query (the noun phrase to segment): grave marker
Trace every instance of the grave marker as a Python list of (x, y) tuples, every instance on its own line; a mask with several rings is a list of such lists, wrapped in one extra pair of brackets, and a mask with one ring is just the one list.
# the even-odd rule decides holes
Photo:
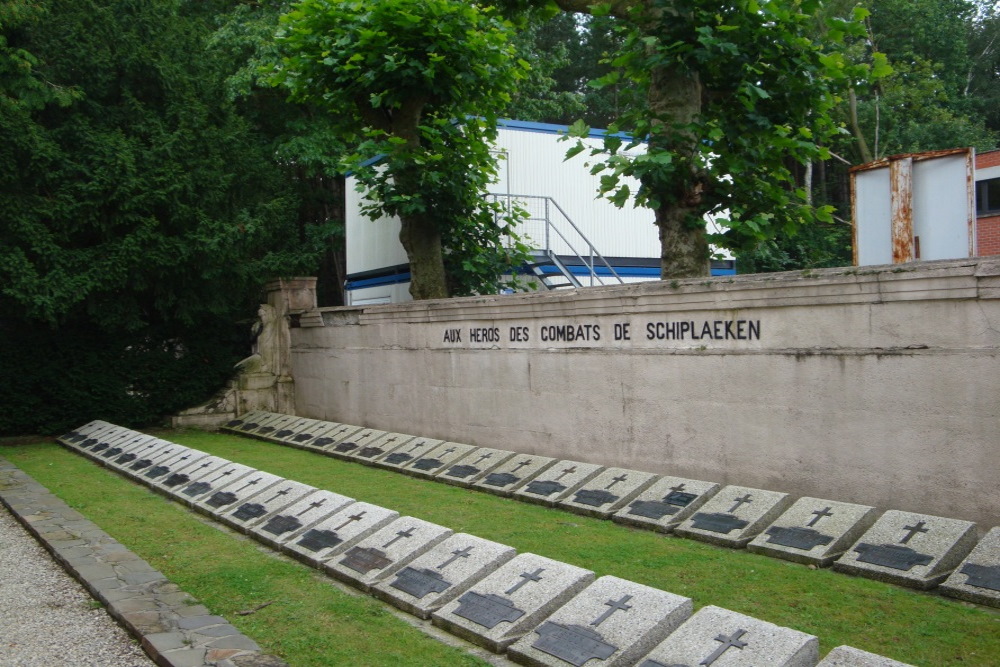
[(220, 428), (220, 430), (236, 433), (241, 433), (241, 428), (244, 424), (253, 423), (270, 413), (258, 410), (247, 413), (229, 421)]
[(608, 468), (555, 503), (558, 507), (578, 513), (601, 518), (607, 518), (629, 503), (639, 494), (654, 483), (660, 475), (620, 468)]
[(232, 504), (228, 510), (217, 516), (219, 520), (243, 532), (247, 532), (252, 527), (267, 520), (287, 507), (316, 492), (316, 488), (299, 482), (288, 480), (282, 480), (268, 489)]
[(569, 495), (602, 472), (605, 468), (599, 465), (569, 460), (561, 460), (551, 467), (537, 475), (530, 481), (520, 487), (512, 493), (512, 497), (525, 501), (550, 506), (554, 506), (560, 499)]
[(816, 667), (914, 667), (908, 664), (896, 661), (885, 657), (848, 646), (835, 647)]
[(148, 481), (152, 488), (172, 496), (179, 496), (183, 488), (215, 470), (232, 463), (226, 459), (209, 455), (195, 461), (188, 460), (182, 465), (177, 466), (174, 470), (166, 475)]
[[(158, 480), (170, 477), (174, 472), (205, 459), (208, 455), (204, 452), (192, 449), (179, 451), (173, 456), (157, 462), (134, 479), (150, 487)], [(131, 453), (127, 456), (136, 456)]]
[(806, 564), (812, 564), (823, 567), (828, 566), (849, 548), (874, 522), (877, 517), (877, 512), (874, 507), (803, 497), (798, 500), (771, 525), (753, 539), (746, 548), (751, 551)]
[(247, 434), (262, 439), (269, 439), (271, 435), (283, 426), (293, 421), (295, 417), (291, 415), (273, 413), (265, 420), (261, 420), (258, 427)]
[(949, 596), (988, 606), (1000, 607), (1000, 526), (991, 529), (941, 586), (941, 592)]
[(221, 465), (215, 465), (215, 460), (203, 470), (204, 474), (182, 486), (176, 487), (170, 487), (165, 481), (170, 493), (183, 503), (193, 507), (201, 499), (210, 497), (233, 482), (241, 480), (248, 475), (257, 471), (251, 467), (226, 461)]
[[(398, 512), (365, 502), (357, 502), (344, 506), (336, 512), (327, 516), (318, 522), (306, 525), (281, 541), (281, 548), (289, 555), (317, 567), (327, 558), (334, 557), (396, 520), (399, 516)], [(321, 506), (310, 508), (314, 511), (322, 511)], [(311, 515), (307, 512), (301, 516), (308, 517)]]
[(559, 607), (578, 593), (594, 580), (594, 572), (529, 553), (524, 553), (515, 557), (451, 602), (432, 614), (433, 623), (452, 633), (495, 652), (500, 652), (526, 634)]
[(500, 466), (516, 454), (511, 451), (488, 448), (478, 448), (446, 466), (435, 476), (435, 480), (458, 486), (469, 487)]
[(102, 420), (92, 420), (82, 426), (67, 432), (57, 437), (56, 440), (61, 443), (75, 448), (93, 432), (111, 426), (111, 424)]
[(813, 667), (818, 661), (818, 638), (807, 634), (713, 606), (707, 606), (702, 608), (638, 662), (639, 667), (672, 667), (676, 665), (700, 665), (721, 667), (725, 665), (755, 665), (771, 667)]
[(357, 449), (348, 453), (348, 457), (352, 460), (369, 465), (399, 448), (409, 441), (414, 440), (414, 436), (390, 432), (368, 441)]
[(275, 475), (257, 470), (252, 471), (237, 480), (219, 486), (195, 501), (192, 506), (195, 510), (214, 515), (217, 519), (222, 520), (224, 516), (234, 509), (239, 507), (262, 492), (268, 491), (275, 485), (289, 483), (285, 479)]
[(616, 522), (654, 530), (661, 532), (668, 532), (696, 511), (722, 488), (718, 483), (668, 476), (659, 479), (632, 500), (619, 509), (611, 518)]
[(450, 442), (444, 442), (428, 452), (424, 453), (401, 470), (405, 473), (412, 476), (431, 479), (451, 467), (452, 464), (478, 449), (472, 445)]
[(470, 535), (460, 533), (449, 537), (393, 574), (373, 586), (372, 594), (412, 614), (424, 619), (430, 618), (431, 613), (456, 598), (468, 588), (497, 569), (516, 555), (516, 550), (511, 547)]
[(442, 526), (411, 517), (401, 517), (324, 562), (322, 566), (330, 575), (368, 592), (374, 584), (391, 575), (450, 536), (454, 531)]
[(297, 417), (283, 425), (274, 432), (270, 434), (268, 440), (280, 443), (300, 432), (316, 421), (303, 417)]
[(509, 496), (515, 491), (538, 475), (546, 471), (557, 463), (557, 459), (538, 456), (517, 454), (473, 483), (472, 488), (498, 495)]
[(424, 456), (438, 446), (444, 444), (442, 440), (419, 438), (414, 438), (384, 456), (372, 462), (375, 466), (397, 470), (401, 470), (411, 463)]
[(605, 576), (596, 580), (508, 649), (508, 657), (523, 664), (563, 667), (568, 663), (575, 666), (602, 667), (633, 665), (638, 658), (651, 650), (692, 615), (693, 605), (690, 599), (612, 576)]
[(281, 510), (265, 517), (248, 527), (247, 531), (257, 539), (276, 548), (280, 548), (287, 541), (297, 534), (301, 534), (328, 517), (353, 504), (354, 499), (325, 490), (315, 490)]
[(958, 520), (893, 510), (882, 515), (833, 566), (835, 570), (922, 589), (934, 587), (946, 578), (972, 550), (977, 538), (974, 523)]
[(375, 442), (387, 433), (384, 431), (364, 428), (358, 431), (328, 448), (327, 453), (334, 457), (346, 460), (352, 460), (355, 453), (362, 448), (369, 442)]
[(772, 522), (793, 502), (788, 494), (746, 487), (726, 486), (674, 529), (676, 534), (724, 546), (743, 547)]
[(336, 422), (332, 422), (320, 421), (312, 428), (304, 430), (286, 441), (293, 446), (304, 449), (317, 450), (321, 450), (328, 445), (334, 442), (334, 438), (330, 435), (345, 426)]

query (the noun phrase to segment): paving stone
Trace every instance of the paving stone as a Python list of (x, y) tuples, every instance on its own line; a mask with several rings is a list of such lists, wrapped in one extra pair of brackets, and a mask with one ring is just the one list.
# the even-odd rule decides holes
[[(202, 474), (182, 486), (173, 487), (177, 490), (172, 492), (176, 499), (190, 506), (195, 507), (198, 501), (210, 497), (232, 483), (237, 482), (253, 473), (260, 472), (248, 466), (227, 461), (217, 466), (215, 461), (202, 461), (209, 464), (201, 469)], [(170, 481), (164, 481), (165, 486)]]
[(328, 517), (353, 504), (354, 499), (325, 490), (315, 490), (287, 507), (262, 518), (248, 527), (248, 532), (258, 540), (277, 548), (294, 536), (299, 535)]
[(266, 521), (276, 514), (305, 497), (317, 492), (317, 488), (298, 482), (279, 478), (279, 482), (240, 501), (229, 506), (231, 509), (219, 515), (219, 520), (244, 532), (252, 526)]
[(779, 516), (793, 503), (789, 494), (739, 486), (726, 486), (674, 529), (676, 534), (724, 546), (743, 547)]
[(423, 452), (421, 456), (417, 457), (401, 470), (404, 474), (427, 479), (432, 478), (455, 462), (478, 449), (472, 445), (450, 442), (444, 442), (428, 452)]
[(920, 589), (928, 589), (942, 582), (972, 550), (977, 540), (975, 524), (971, 522), (894, 510), (884, 513), (833, 566), (836, 570)]
[(535, 627), (545, 618), (591, 583), (594, 579), (594, 572), (534, 554), (525, 553), (518, 555), (457, 598), (432, 614), (433, 623), (460, 637), (495, 652), (501, 652)]
[(817, 667), (912, 667), (912, 665), (900, 662), (872, 653), (867, 652), (848, 646), (840, 646), (835, 648), (821, 661)]
[(478, 448), (444, 467), (435, 475), (434, 480), (458, 486), (470, 487), (491, 472), (516, 455), (513, 451), (489, 448)]
[(398, 512), (365, 502), (348, 504), (342, 509), (311, 526), (301, 529), (281, 543), (282, 550), (294, 557), (316, 566), (326, 559), (337, 555), (399, 518)]
[(620, 468), (606, 468), (599, 474), (583, 484), (557, 502), (557, 507), (578, 513), (601, 518), (607, 518), (629, 502), (658, 479), (660, 475)]
[(772, 667), (813, 667), (818, 661), (818, 638), (807, 634), (713, 606), (705, 606), (638, 662), (639, 667), (672, 667), (676, 665), (714, 665), (718, 667), (753, 665)]
[(367, 592), (374, 584), (397, 571), (454, 533), (451, 529), (412, 517), (401, 517), (324, 562), (322, 566), (327, 573)]
[(327, 447), (326, 452), (333, 457), (348, 460), (352, 459), (354, 454), (368, 444), (376, 441), (387, 434), (385, 431), (363, 428), (342, 439), (338, 442)]
[(511, 496), (517, 499), (538, 504), (553, 506), (561, 499), (568, 496), (605, 470), (603, 466), (571, 460), (561, 460), (551, 467), (540, 473), (531, 480), (514, 491)]
[(620, 508), (611, 518), (614, 522), (650, 529), (664, 533), (669, 532), (696, 511), (722, 488), (716, 483), (671, 476), (664, 476), (657, 480), (632, 500)]
[(832, 501), (808, 497), (803, 497), (798, 500), (767, 528), (750, 542), (747, 547), (750, 551), (797, 562), (825, 567), (841, 556), (876, 520), (878, 513), (874, 507)]
[(197, 510), (213, 515), (220, 519), (234, 508), (239, 507), (261, 493), (288, 482), (288, 480), (276, 475), (258, 470), (253, 470), (248, 474), (225, 485), (221, 485), (214, 491), (195, 500), (193, 508)]
[(397, 433), (385, 433), (385, 434), (367, 443), (363, 446), (349, 453), (349, 457), (353, 460), (369, 465), (373, 465), (375, 461), (389, 454), (411, 441), (415, 439), (415, 436)]
[(211, 648), (230, 649), (239, 649), (251, 651), (260, 651), (259, 645), (247, 636), (241, 634), (237, 634), (215, 639), (206, 645)]
[(949, 596), (988, 606), (1000, 607), (1000, 526), (990, 530), (940, 587), (941, 592)]
[(373, 586), (371, 592), (376, 596), (412, 614), (424, 619), (429, 618), (432, 612), (454, 599), (468, 588), (498, 568), (517, 554), (513, 547), (461, 533), (449, 537), (393, 574)]
[(204, 667), (206, 651), (204, 648), (186, 647), (181, 649), (165, 652), (162, 656), (168, 660), (171, 667)]
[(441, 440), (422, 438), (413, 438), (391, 452), (371, 462), (375, 466), (399, 471), (443, 443)]
[(586, 664), (592, 667), (633, 665), (638, 658), (648, 652), (691, 616), (693, 604), (690, 599), (612, 576), (605, 576), (598, 579), (548, 617), (531, 632), (508, 648), (507, 653), (511, 659), (522, 664), (561, 667), (570, 664), (579, 667)]

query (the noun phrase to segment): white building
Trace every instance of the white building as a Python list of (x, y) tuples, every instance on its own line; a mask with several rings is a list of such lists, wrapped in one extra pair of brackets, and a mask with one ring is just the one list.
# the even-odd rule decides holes
[[(517, 204), (529, 212), (530, 218), (521, 225), (519, 232), (534, 249), (538, 264), (531, 268), (546, 287), (585, 286), (660, 279), (659, 236), (652, 210), (627, 206), (620, 209), (597, 195), (600, 176), (590, 174), (591, 161), (582, 154), (565, 161), (566, 152), (576, 141), (559, 141), (568, 130), (566, 126), (506, 120), (500, 122), (495, 150), (499, 158), (499, 178), (489, 195)], [(399, 240), (399, 219), (371, 220), (360, 213), (363, 195), (356, 190), (356, 180), (347, 178), (346, 224), (347, 304), (355, 305), (409, 301), (409, 271), (407, 256)], [(731, 260), (713, 263), (713, 275), (733, 273)], [(602, 145), (603, 131), (593, 130), (586, 142), (595, 147)], [(635, 191), (637, 182), (628, 185)]]

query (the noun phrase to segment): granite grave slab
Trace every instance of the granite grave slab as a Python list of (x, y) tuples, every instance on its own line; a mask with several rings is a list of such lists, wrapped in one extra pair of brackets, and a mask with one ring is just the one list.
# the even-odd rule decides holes
[(767, 528), (753, 539), (747, 546), (750, 551), (801, 563), (825, 567), (830, 565), (874, 523), (878, 515), (875, 507), (831, 501), (809, 497), (799, 499)]
[(273, 440), (275, 434), (300, 418), (293, 415), (281, 414), (277, 414), (275, 417), (264, 422), (255, 430), (251, 434), (256, 437), (267, 440)]
[(280, 481), (269, 489), (261, 491), (242, 500), (228, 505), (231, 509), (218, 515), (219, 520), (243, 532), (248, 532), (249, 527), (265, 521), (294, 503), (318, 491), (315, 487), (295, 481), (285, 479)]
[(594, 581), (594, 572), (530, 553), (524, 553), (516, 556), (454, 600), (432, 614), (433, 623), (460, 637), (495, 652), (501, 652), (541, 623), (548, 616)]
[[(120, 471), (130, 477), (139, 479), (159, 463), (174, 457), (179, 453), (190, 451), (190, 449), (171, 442), (159, 439), (155, 439), (140, 446), (137, 450), (128, 453), (136, 455), (135, 459), (129, 461), (123, 465), (119, 466)], [(113, 452), (116, 448), (111, 448), (108, 452)]]
[(367, 592), (379, 581), (391, 575), (454, 533), (451, 529), (412, 517), (401, 517), (321, 564), (323, 569), (332, 576)]
[(422, 457), (444, 442), (442, 440), (422, 438), (413, 438), (398, 448), (372, 462), (374, 466), (400, 471), (414, 461)]
[(369, 443), (375, 442), (387, 433), (384, 431), (366, 428), (362, 428), (349, 436), (330, 446), (326, 450), (328, 454), (337, 458), (348, 460), (352, 459), (354, 453), (358, 451)]
[(340, 554), (399, 518), (398, 512), (365, 502), (357, 502), (345, 506), (317, 523), (299, 529), (281, 543), (281, 549), (289, 555), (319, 568), (322, 561)]
[(225, 423), (219, 430), (234, 432), (240, 432), (240, 427), (248, 423), (257, 423), (259, 419), (270, 413), (260, 410), (255, 410), (244, 414)]
[(895, 510), (884, 513), (832, 567), (836, 570), (920, 589), (929, 589), (941, 583), (973, 549), (977, 540), (975, 524), (971, 522)]
[(315, 420), (303, 417), (295, 417), (292, 421), (283, 425), (274, 432), (270, 434), (268, 439), (274, 442), (283, 442), (287, 439), (301, 432), (315, 422)]
[(511, 494), (513, 498), (542, 505), (553, 506), (561, 499), (568, 496), (601, 473), (605, 468), (599, 465), (569, 460), (560, 460), (556, 464), (535, 476), (532, 480), (521, 486)]
[(722, 488), (716, 483), (671, 476), (665, 476), (657, 480), (629, 502), (620, 508), (611, 518), (614, 522), (650, 529), (661, 532), (669, 532), (696, 511)]
[(86, 457), (92, 459), (96, 458), (96, 454), (110, 447), (110, 440), (120, 436), (123, 432), (127, 432), (128, 430), (116, 425), (108, 424), (107, 425), (93, 430), (87, 434), (83, 439), (76, 443), (76, 449)]
[(211, 496), (230, 484), (240, 480), (249, 475), (258, 471), (252, 467), (227, 461), (220, 465), (216, 466), (215, 461), (211, 461), (209, 466), (204, 469), (208, 474), (200, 475), (197, 479), (178, 487), (173, 487), (169, 492), (184, 504), (193, 507), (200, 500)]
[(459, 532), (449, 537), (393, 574), (373, 586), (372, 594), (412, 614), (424, 619), (430, 618), (431, 613), (457, 597), (467, 589), (497, 569), (516, 555), (516, 550), (512, 547)]
[(598, 475), (580, 486), (557, 502), (557, 507), (581, 514), (602, 518), (608, 517), (633, 500), (636, 496), (655, 482), (660, 476), (656, 474), (620, 468), (606, 468)]
[(254, 431), (263, 423), (272, 418), (275, 413), (264, 411), (253, 411), (236, 420), (231, 420), (231, 423), (237, 421), (241, 422), (230, 428), (232, 431), (238, 433), (248, 433)]
[(637, 663), (641, 667), (674, 667), (678, 665), (699, 665), (721, 667), (744, 666), (791, 667), (813, 667), (818, 661), (818, 639), (814, 636), (713, 606), (707, 606), (702, 608)]
[(789, 494), (739, 486), (726, 486), (674, 529), (676, 534), (724, 546), (743, 547), (787, 509), (793, 503)]
[(316, 525), (328, 517), (355, 503), (354, 499), (325, 490), (315, 490), (281, 510), (263, 518), (247, 527), (247, 532), (259, 540), (275, 548), (281, 548), (282, 544)]
[(994, 527), (983, 538), (940, 587), (941, 592), (949, 596), (975, 603), (1000, 608), (1000, 527)]
[[(169, 478), (173, 473), (208, 458), (208, 454), (198, 450), (188, 449), (177, 452), (176, 455), (155, 463), (146, 469), (135, 479), (140, 482), (149, 486), (153, 485), (157, 480)], [(119, 460), (135, 456), (132, 452), (116, 459)]]
[(81, 453), (102, 465), (116, 468), (121, 467), (121, 462), (116, 461), (121, 455), (131, 453), (133, 459), (141, 456), (141, 453), (151, 451), (163, 442), (152, 436), (125, 429), (123, 429), (117, 433), (108, 435), (100, 440), (106, 446), (96, 453), (85, 450), (80, 450)]
[(190, 484), (201, 481), (202, 478), (232, 463), (228, 460), (220, 457), (210, 455), (195, 461), (190, 461), (164, 476), (148, 480), (152, 488), (172, 496), (180, 496), (185, 488)]
[(639, 657), (649, 652), (692, 615), (693, 604), (690, 599), (613, 576), (605, 576), (598, 579), (548, 617), (531, 632), (507, 649), (508, 656), (517, 663), (553, 667), (563, 667), (567, 665), (597, 667), (622, 667), (634, 664)]
[(364, 430), (363, 427), (347, 424), (341, 424), (336, 428), (328, 431), (314, 441), (311, 446), (314, 448), (319, 448), (326, 454), (332, 455), (336, 446), (351, 439), (356, 434)]
[(470, 487), (491, 472), (517, 454), (511, 451), (491, 448), (478, 448), (446, 466), (435, 476), (435, 480), (458, 486)]
[(328, 434), (341, 428), (343, 424), (332, 422), (320, 421), (315, 424), (314, 427), (306, 429), (284, 442), (303, 449), (320, 450), (334, 441)]
[(518, 454), (491, 471), (473, 484), (473, 488), (498, 495), (509, 496), (515, 491), (538, 475), (546, 471), (557, 463), (557, 459), (539, 456)]
[(110, 423), (102, 420), (93, 420), (81, 426), (71, 430), (57, 437), (56, 440), (61, 443), (68, 446), (76, 447), (87, 438), (89, 434), (97, 430), (110, 426)]
[(402, 472), (408, 475), (424, 478), (432, 478), (449, 467), (460, 459), (478, 449), (472, 445), (450, 442), (444, 442), (428, 452), (424, 452), (421, 456), (417, 457), (406, 467), (402, 468)]
[(883, 656), (844, 645), (834, 648), (816, 667), (914, 667), (906, 663), (896, 661)]
[(288, 481), (279, 476), (258, 470), (253, 470), (239, 479), (219, 487), (195, 500), (192, 506), (195, 510), (212, 515), (220, 519), (234, 508), (238, 508), (250, 499), (259, 494)]
[(352, 460), (372, 466), (374, 462), (396, 450), (408, 442), (415, 439), (415, 436), (404, 434), (390, 432), (372, 440), (361, 447), (348, 453), (348, 457)]

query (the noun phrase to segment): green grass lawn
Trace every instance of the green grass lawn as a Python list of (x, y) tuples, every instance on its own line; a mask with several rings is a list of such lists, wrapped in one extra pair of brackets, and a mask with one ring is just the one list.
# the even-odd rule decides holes
[[(515, 547), (519, 552), (530, 552), (693, 598), (696, 607), (712, 604), (819, 636), (822, 655), (842, 643), (917, 665), (996, 665), (1000, 660), (1000, 613), (950, 599), (736, 550), (721, 548), (424, 480), (251, 439), (194, 431), (167, 431), (160, 437), (293, 479)], [(474, 665), (482, 662), (433, 640), (389, 613), (373, 599), (355, 597), (318, 583), (319, 574), (304, 566), (267, 557), (247, 541), (206, 525), (188, 510), (50, 443), (3, 449), (1, 453), (207, 605), (271, 651), (297, 665)], [(277, 602), (250, 616), (238, 617), (233, 612), (272, 600)]]

